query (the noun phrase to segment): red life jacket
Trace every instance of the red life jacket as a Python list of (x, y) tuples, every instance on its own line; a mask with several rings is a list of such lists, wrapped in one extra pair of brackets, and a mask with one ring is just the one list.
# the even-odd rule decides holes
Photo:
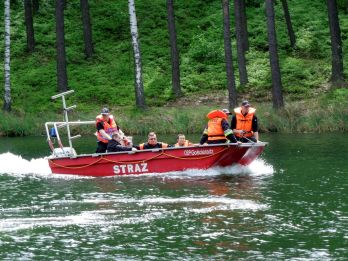
[[(105, 121), (105, 120), (101, 114), (96, 117), (96, 127), (101, 121), (103, 124), (104, 131), (109, 135), (112, 136), (112, 133), (119, 130), (118, 129), (116, 123), (112, 115), (109, 116), (109, 120), (107, 121)], [(96, 132), (98, 133), (96, 133), (98, 141), (100, 141), (104, 143), (108, 143), (108, 139), (105, 139), (99, 131)]]
[(242, 130), (246, 131), (246, 133), (242, 135), (238, 133), (235, 134), (235, 136), (240, 137), (252, 137), (254, 133), (252, 130), (252, 120), (254, 116), (256, 109), (251, 107), (249, 109), (248, 113), (244, 116), (241, 111), (241, 107), (237, 107), (239, 108), (235, 108), (234, 111), (236, 115), (236, 129), (238, 130)]

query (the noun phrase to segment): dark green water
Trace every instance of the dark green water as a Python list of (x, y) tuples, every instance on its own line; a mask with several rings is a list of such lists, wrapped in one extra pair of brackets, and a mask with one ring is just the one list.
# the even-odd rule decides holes
[[(225, 169), (202, 172), (188, 172), (174, 175), (102, 178), (76, 178), (49, 175), (47, 163), (43, 158), (49, 152), (44, 138), (0, 138), (0, 260), (348, 260), (348, 134), (324, 135), (303, 135), (262, 135), (262, 139), (270, 143), (262, 157), (246, 169), (236, 166)], [(93, 152), (95, 148), (94, 140), (77, 141), (77, 146), (81, 152)]]

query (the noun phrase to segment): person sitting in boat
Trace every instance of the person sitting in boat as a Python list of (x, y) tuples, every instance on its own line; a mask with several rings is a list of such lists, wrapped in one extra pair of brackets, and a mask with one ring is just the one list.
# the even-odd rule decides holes
[(135, 147), (140, 150), (148, 149), (163, 148), (172, 147), (166, 143), (157, 141), (157, 137), (155, 132), (150, 132), (148, 135), (148, 142), (146, 143), (139, 144), (139, 145)]
[(122, 131), (117, 124), (114, 118), (110, 113), (108, 108), (103, 108), (101, 112), (96, 118), (96, 127), (97, 131), (96, 134), (98, 141), (98, 145), (96, 151), (96, 153), (106, 153), (108, 141), (112, 139), (112, 134), (115, 132), (119, 132), (123, 137), (124, 135)]
[(225, 142), (237, 143), (237, 140), (232, 131), (227, 120), (230, 113), (227, 109), (222, 110), (213, 110), (207, 114), (208, 123), (204, 131), (200, 141), (200, 145), (203, 145), (205, 143), (212, 144), (227, 143)]
[(130, 147), (126, 146), (125, 139), (124, 135), (123, 137), (119, 132), (115, 132), (112, 134), (112, 138), (107, 144), (107, 152), (112, 152), (131, 151), (135, 151), (138, 149)]
[(250, 142), (258, 142), (259, 138), (258, 129), (258, 120), (255, 114), (256, 109), (252, 107), (249, 102), (246, 100), (242, 102), (241, 106), (234, 109), (235, 114), (232, 118), (231, 123), (231, 127), (238, 141), (245, 143)]
[(192, 146), (195, 144), (191, 143), (188, 139), (187, 141), (184, 134), (178, 134), (177, 138), (177, 142), (178, 143), (174, 144), (174, 147), (183, 147)]

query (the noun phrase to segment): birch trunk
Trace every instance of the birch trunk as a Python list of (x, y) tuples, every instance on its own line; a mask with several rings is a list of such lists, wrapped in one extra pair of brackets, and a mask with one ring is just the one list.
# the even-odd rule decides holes
[(138, 31), (136, 15), (135, 6), (134, 0), (129, 0), (128, 2), (130, 21), (130, 27), (133, 49), (134, 55), (135, 77), (135, 88), (136, 106), (143, 109), (146, 106), (145, 103), (144, 91), (142, 78), (142, 74), (141, 55), (139, 42), (138, 35)]
[(10, 0), (5, 0), (4, 5), (4, 16), (5, 32), (5, 36), (4, 43), (5, 41), (4, 66), (4, 79), (5, 83), (4, 86), (5, 90), (4, 97), (4, 103), (3, 110), (9, 112), (11, 111), (11, 92), (10, 71)]

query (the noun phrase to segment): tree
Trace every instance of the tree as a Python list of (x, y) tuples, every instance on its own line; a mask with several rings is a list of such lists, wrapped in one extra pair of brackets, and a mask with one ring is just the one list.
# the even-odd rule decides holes
[(176, 28), (175, 24), (174, 5), (174, 0), (167, 0), (168, 23), (169, 36), (171, 51), (172, 73), (172, 88), (175, 95), (177, 97), (181, 96), (180, 78), (179, 57), (179, 52), (177, 46)]
[(64, 92), (68, 90), (68, 84), (66, 60), (65, 43), (64, 34), (65, 36), (64, 29), (64, 0), (56, 0), (56, 38), (57, 60), (57, 82), (58, 92)]
[(4, 103), (3, 110), (9, 112), (11, 111), (11, 92), (10, 71), (10, 0), (5, 0), (4, 5), (4, 18), (5, 32), (4, 37), (5, 35), (4, 43), (5, 41), (4, 58), (4, 78), (5, 82), (4, 89), (5, 89), (4, 96)]
[(141, 56), (139, 40), (138, 35), (138, 31), (136, 15), (135, 6), (134, 0), (128, 0), (129, 13), (130, 19), (130, 28), (132, 40), (133, 49), (134, 55), (135, 77), (135, 91), (136, 103), (137, 107), (143, 109), (147, 106), (145, 104), (144, 87), (143, 89), (142, 73)]
[(331, 37), (332, 62), (332, 73), (331, 80), (334, 84), (339, 86), (343, 85), (344, 81), (343, 68), (342, 45), (341, 34), (338, 15), (337, 5), (336, 0), (327, 0), (328, 13), (330, 33)]
[(84, 41), (86, 58), (91, 58), (94, 52), (93, 48), (92, 33), (91, 25), (90, 20), (89, 7), (88, 0), (80, 0), (80, 6), (82, 15), (83, 31)]
[(242, 33), (242, 40), (244, 52), (248, 51), (249, 49), (249, 43), (248, 34), (247, 23), (246, 6), (245, 0), (239, 0), (240, 8), (240, 14)]
[(243, 31), (242, 24), (241, 11), (241, 7), (240, 3), (244, 0), (234, 0), (234, 4), (235, 24), (236, 33), (237, 47), (237, 52), (238, 64), (240, 83), (242, 85), (244, 85), (248, 83), (248, 79), (246, 65), (245, 55), (243, 43)]
[(36, 14), (39, 12), (39, 8), (40, 4), (39, 6), (39, 0), (32, 0), (33, 11), (35, 15)]
[(229, 94), (229, 105), (230, 109), (231, 109), (237, 106), (237, 95), (235, 83), (235, 79), (233, 66), (232, 53), (231, 43), (230, 30), (230, 23), (229, 4), (229, 0), (222, 0), (223, 18), (224, 43), (225, 57), (226, 68), (227, 80), (227, 86)]
[(25, 18), (26, 31), (27, 41), (27, 49), (29, 52), (33, 52), (35, 48), (35, 43), (34, 32), (33, 21), (32, 4), (31, 0), (24, 0)]
[(268, 38), (269, 45), (270, 63), (272, 78), (272, 93), (273, 107), (278, 109), (284, 106), (282, 92), (282, 86), (281, 77), (277, 47), (277, 42), (275, 26), (275, 18), (273, 0), (265, 0), (267, 20)]
[(281, 0), (283, 8), (285, 18), (287, 27), (288, 33), (289, 38), (291, 47), (294, 48), (295, 48), (296, 42), (296, 40), (294, 32), (292, 25), (292, 23), (289, 11), (287, 0)]

